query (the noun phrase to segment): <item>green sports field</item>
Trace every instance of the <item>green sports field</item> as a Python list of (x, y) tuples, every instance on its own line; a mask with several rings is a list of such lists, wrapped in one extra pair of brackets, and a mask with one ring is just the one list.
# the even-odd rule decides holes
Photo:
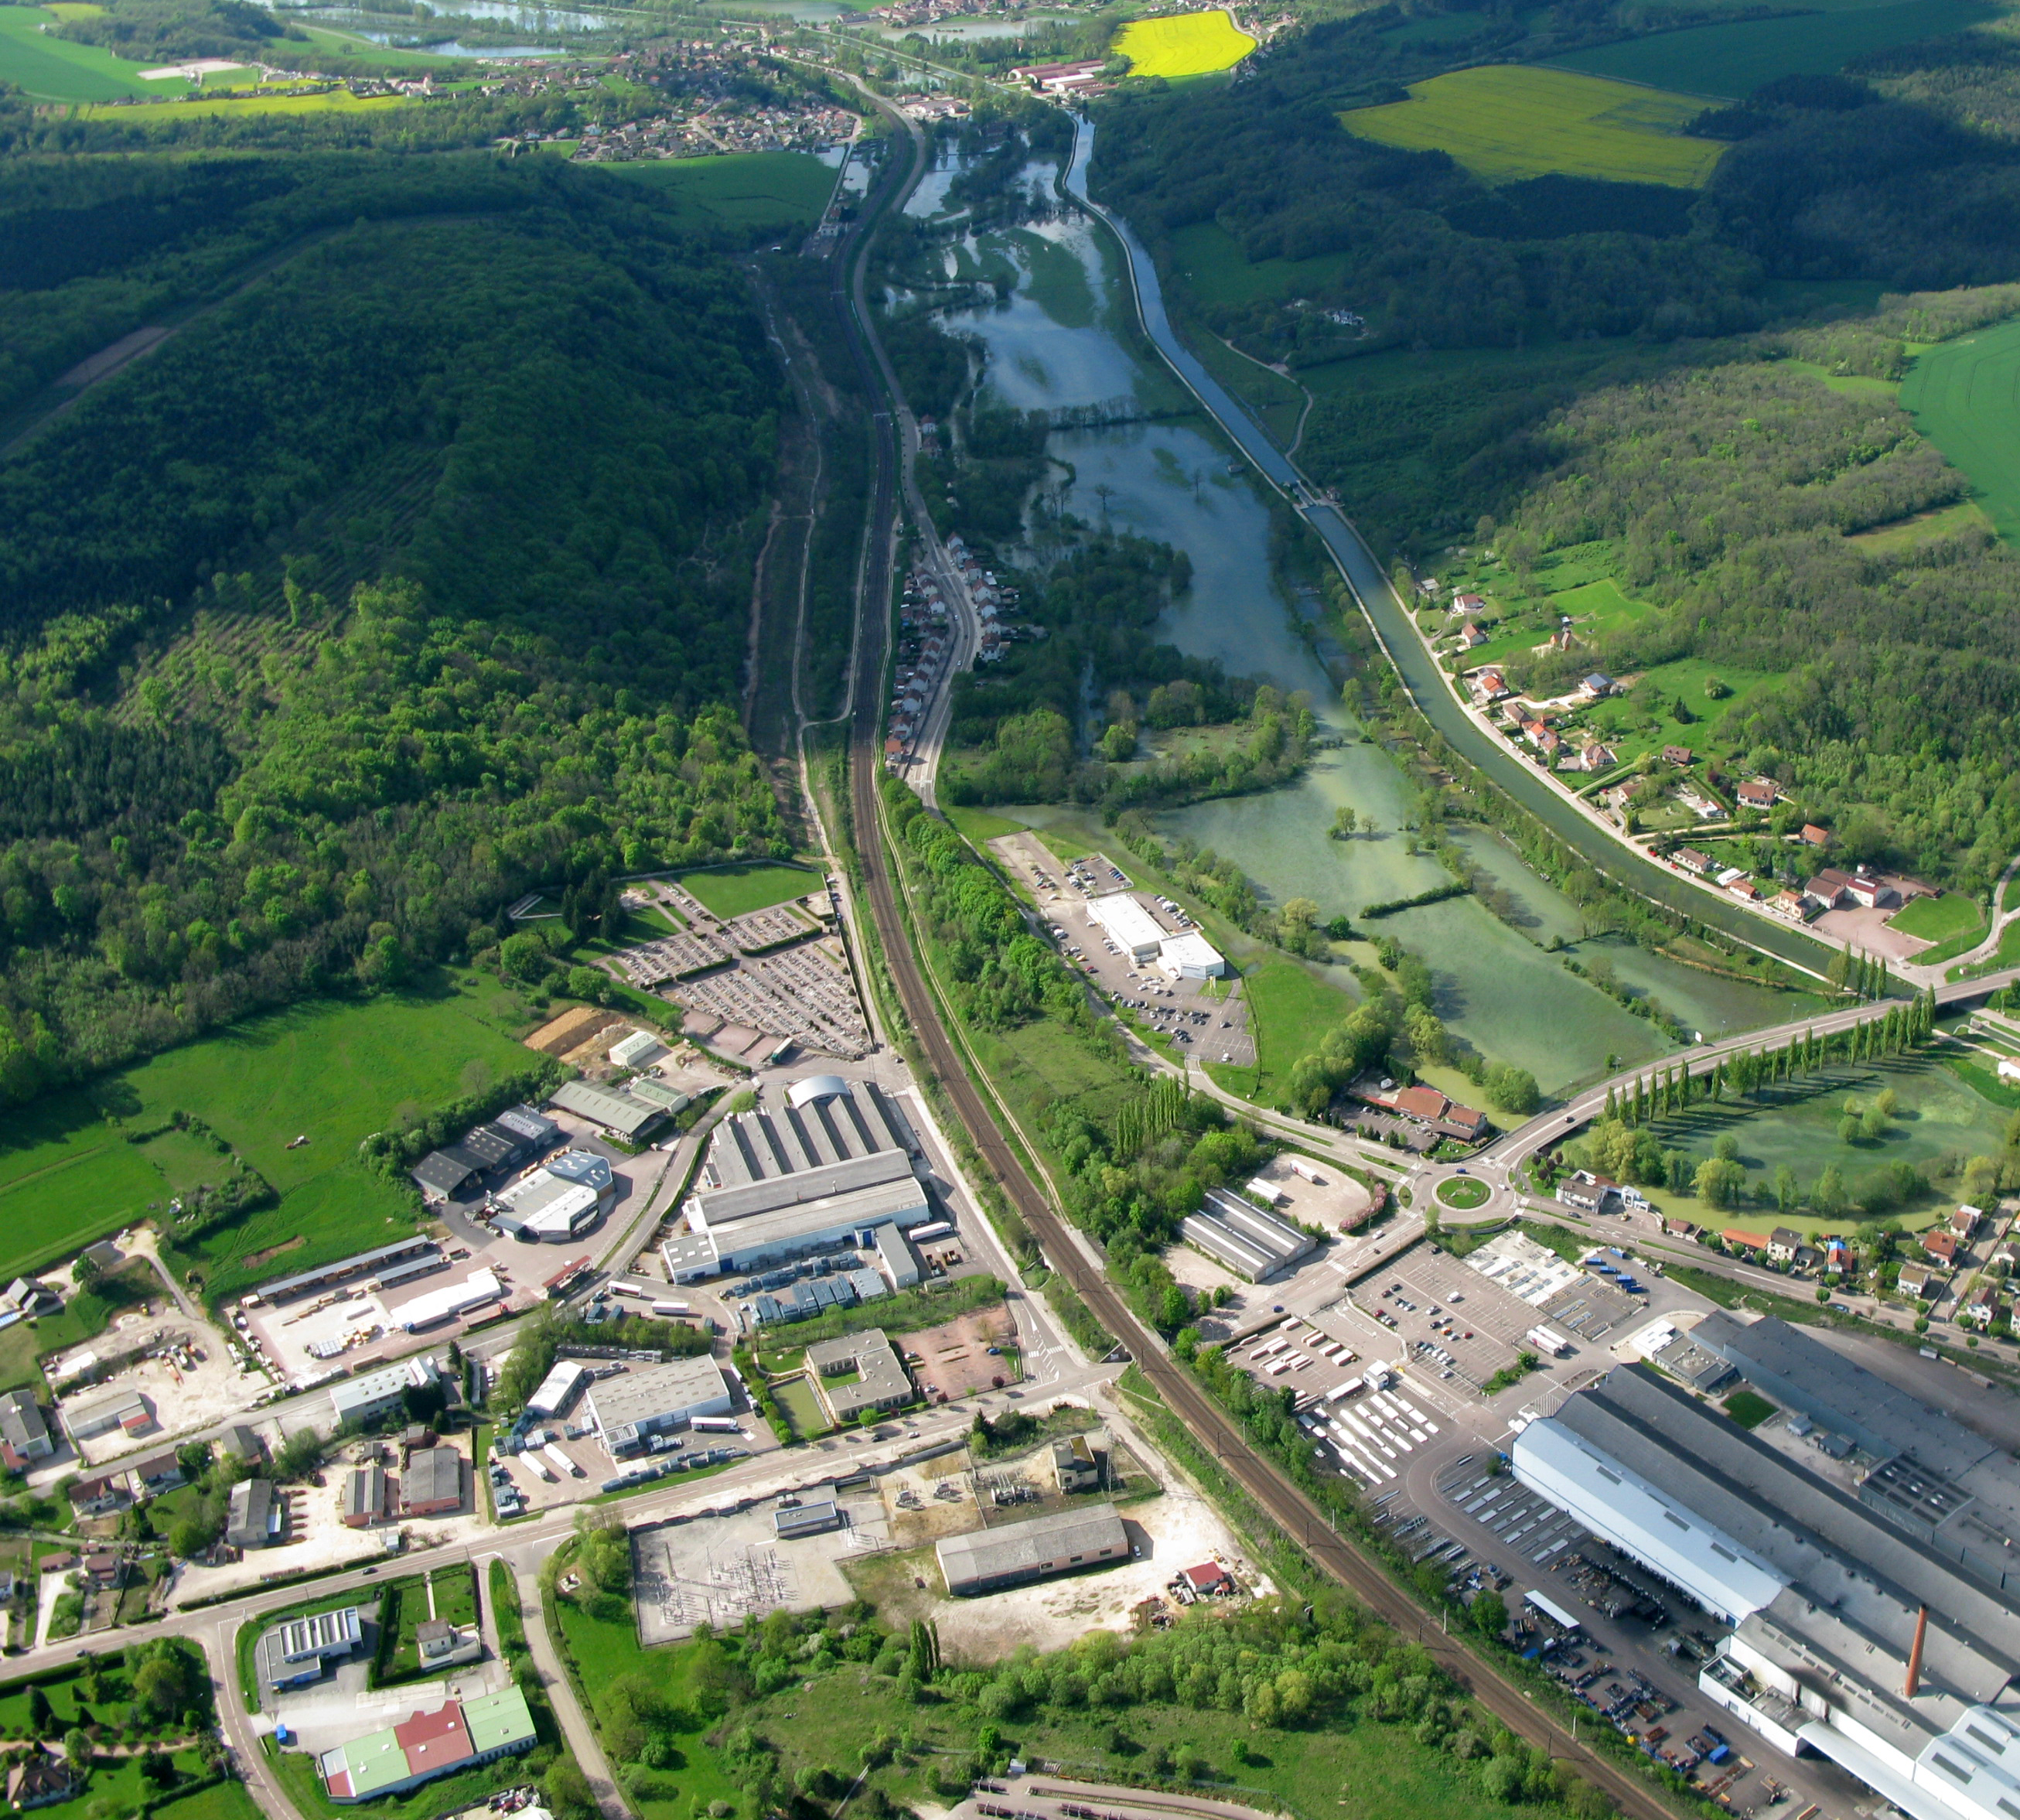
[(2001, 536), (2011, 539), (2020, 531), (2020, 320), (1973, 332), (1928, 350), (1918, 357), (1900, 387), (1900, 402), (1915, 418), (1917, 428), (1972, 482), (1980, 503)]
[(1411, 150), (1442, 150), (1489, 183), (1510, 182), (1555, 173), (1586, 178), (1691, 187), (1703, 184), (1724, 148), (1719, 143), (1684, 136), (1680, 129), (1702, 107), (1690, 97), (1558, 71), (1502, 64), (1458, 71), (1412, 85), (1408, 100), (1343, 113), (1342, 124), (1358, 136)]
[(640, 161), (599, 167), (612, 176), (644, 183), (678, 198), (696, 211), (728, 224), (757, 229), (812, 224), (820, 218), (834, 191), (837, 172), (808, 153), (758, 152), (707, 158)]
[(823, 875), (816, 870), (769, 864), (727, 866), (678, 876), (680, 885), (718, 917), (735, 917), (805, 895), (823, 886)]
[(411, 1226), (410, 1198), (354, 1161), (358, 1142), (409, 1111), (426, 1111), (529, 1064), (532, 1058), (503, 1028), (515, 1007), (496, 985), (473, 975), (448, 978), (438, 994), (309, 1004), (269, 1015), (169, 1052), (80, 1091), (45, 1099), (12, 1115), (0, 1146), (0, 1273), (33, 1269), (164, 1207), (171, 1195), (199, 1180), (222, 1181), (227, 1162), (183, 1133), (166, 1132), (135, 1144), (126, 1133), (153, 1129), (179, 1109), (201, 1120), (279, 1192), (279, 1203), (214, 1232), (187, 1259), (220, 1294), (279, 1270), (242, 1261), (284, 1244), (288, 1262), (302, 1266), (371, 1245)]
[(1236, 27), (1228, 11), (1219, 9), (1140, 20), (1124, 26), (1115, 42), (1114, 50), (1129, 60), (1132, 76), (1180, 78), (1219, 72), (1241, 61), (1255, 49), (1256, 41)]
[(1553, 58), (1553, 67), (1704, 96), (1740, 98), (1767, 82), (1789, 74), (1833, 73), (1853, 58), (1927, 38), (1955, 33), (1996, 16), (2000, 9), (1980, 0), (1907, 0), (1898, 5), (1830, 9), (1669, 31)]

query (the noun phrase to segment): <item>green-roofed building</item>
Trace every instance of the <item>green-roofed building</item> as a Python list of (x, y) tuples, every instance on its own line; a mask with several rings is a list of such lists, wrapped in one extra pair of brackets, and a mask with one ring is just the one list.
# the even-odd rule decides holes
[(536, 1738), (536, 1728), (524, 1695), (518, 1687), (509, 1686), (500, 1692), (464, 1702), (463, 1711), (473, 1751), (480, 1760), (531, 1748)]

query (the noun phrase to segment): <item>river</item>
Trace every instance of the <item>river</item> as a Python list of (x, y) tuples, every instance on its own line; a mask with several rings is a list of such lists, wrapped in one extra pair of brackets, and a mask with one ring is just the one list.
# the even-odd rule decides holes
[[(1418, 705), (1450, 744), (1565, 841), (1608, 874), (1695, 919), (1821, 976), (1829, 956), (1824, 946), (1794, 928), (1753, 915), (1693, 886), (1615, 841), (1568, 805), (1529, 765), (1473, 719), (1455, 700), (1390, 589), (1381, 565), (1345, 518), (1330, 505), (1313, 503), (1303, 514), (1341, 565)], [(1267, 479), (1295, 498), (1310, 494), (1294, 467), (1234, 398), (1184, 346), (1171, 327), (1154, 261), (1124, 220), (1103, 215), (1126, 250), (1143, 321), (1152, 338), (1232, 439)], [(1092, 207), (1085, 178), (1095, 141), (1092, 124), (1077, 119), (1074, 149), (1065, 183), (1069, 192)]]
[[(1399, 765), (1346, 712), (1271, 579), (1269, 508), (1247, 471), (1230, 472), (1226, 452), (1196, 416), (1055, 433), (1049, 451), (1071, 473), (1055, 495), (1075, 516), (1182, 547), (1193, 563), (1193, 587), (1160, 625), (1160, 634), (1190, 653), (1306, 695), (1334, 743), (1294, 783), (1264, 794), (1198, 804), (1156, 817), (1162, 832), (1190, 837), (1235, 861), (1272, 900), (1307, 895), (1329, 916), (1440, 885), (1449, 877), (1435, 859), (1408, 851), (1408, 786)], [(1587, 966), (1604, 957), (1622, 982), (1711, 1037), (1790, 1015), (1781, 995), (1695, 971), (1623, 943), (1585, 939), (1578, 909), (1489, 831), (1465, 830), (1461, 840), (1514, 902), (1517, 928), (1468, 898), (1398, 914), (1380, 925), (1432, 964), (1441, 1017), (1488, 1058), (1529, 1067), (1546, 1092), (1558, 1093), (1618, 1066), (1654, 1059), (1672, 1046), (1657, 1028), (1568, 969), (1541, 945), (1556, 935)], [(1096, 224), (1074, 216), (984, 238), (981, 251), (1009, 259), (1019, 276), (1003, 304), (950, 314), (946, 326), (986, 344), (989, 389), (1022, 410), (1128, 400), (1148, 410), (1170, 412), (1190, 403), (1164, 372), (1145, 365), (1115, 332), (1132, 303), (1115, 246)], [(925, 177), (909, 208), (922, 218), (941, 211), (951, 172), (942, 168)], [(1327, 833), (1342, 805), (1377, 823), (1377, 833), (1336, 841)], [(1008, 812), (1040, 827), (1082, 818), (1056, 805), (1030, 805)], [(1317, 970), (1350, 994), (1357, 990), (1344, 966)]]

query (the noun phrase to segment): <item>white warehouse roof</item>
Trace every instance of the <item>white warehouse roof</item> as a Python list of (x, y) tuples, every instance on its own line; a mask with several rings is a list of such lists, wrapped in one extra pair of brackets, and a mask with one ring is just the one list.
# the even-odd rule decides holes
[(1513, 1458), (1517, 1480), (1606, 1537), (1622, 1541), (1633, 1554), (1733, 1624), (1770, 1604), (1788, 1584), (1781, 1575), (1742, 1549), (1739, 1545), (1553, 1418), (1530, 1422), (1513, 1443)]
[(1167, 933), (1132, 894), (1123, 890), (1095, 898), (1088, 903), (1088, 914), (1132, 958), (1146, 958), (1156, 954), (1167, 939)]
[(812, 1077), (794, 1083), (787, 1088), (787, 1097), (789, 1105), (797, 1109), (819, 1101), (838, 1096), (848, 1095), (852, 1097), (848, 1083), (841, 1077), (831, 1073)]
[(411, 1332), (463, 1313), (488, 1302), (498, 1301), (504, 1293), (500, 1280), (492, 1270), (482, 1269), (461, 1282), (427, 1293), (399, 1307), (392, 1319)]
[(1219, 953), (1197, 931), (1189, 931), (1165, 939), (1161, 946), (1160, 964), (1172, 978), (1220, 977), (1226, 972), (1226, 962)]

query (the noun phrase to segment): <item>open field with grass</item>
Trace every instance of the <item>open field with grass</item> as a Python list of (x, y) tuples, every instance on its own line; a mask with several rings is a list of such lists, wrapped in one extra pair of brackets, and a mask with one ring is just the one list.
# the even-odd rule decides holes
[(1779, 76), (1834, 72), (1855, 57), (1927, 38), (1951, 34), (1996, 16), (1999, 9), (1979, 0), (1906, 0), (1899, 5), (1811, 10), (1777, 17), (1694, 27), (1577, 52), (1551, 60), (1556, 67), (1709, 97), (1738, 98)]
[(153, 1811), (156, 1820), (260, 1820), (261, 1811), (242, 1782), (226, 1782), (183, 1798), (155, 1806)]
[(1139, 20), (1124, 26), (1113, 48), (1130, 60), (1132, 76), (1178, 78), (1215, 73), (1233, 67), (1255, 49), (1256, 41), (1236, 27), (1228, 11), (1219, 9)]
[(1982, 908), (1975, 899), (1960, 894), (1946, 893), (1938, 896), (1918, 898), (1891, 918), (1890, 927), (1920, 939), (1940, 943), (1982, 928), (1984, 920)]
[(10, 5), (0, 7), (0, 82), (17, 85), (32, 100), (80, 103), (104, 102), (125, 97), (156, 97), (176, 87), (172, 82), (144, 82), (139, 78), (142, 65), (121, 59), (100, 47), (67, 42), (42, 29), (60, 21), (49, 9)]
[[(423, 1113), (531, 1063), (512, 1035), (523, 1019), (516, 1000), (482, 975), (440, 973), (429, 990), (360, 1001), (316, 1001), (255, 1019), (74, 1092), (53, 1096), (16, 1112), (0, 1139), (0, 1270), (10, 1275), (47, 1265), (81, 1244), (162, 1208), (169, 1197), (202, 1181), (223, 1182), (229, 1161), (194, 1135), (162, 1128), (177, 1110), (200, 1119), (278, 1192), (280, 1202), (209, 1234), (183, 1258), (222, 1293), (278, 1271), (242, 1261), (274, 1247), (299, 1267), (380, 1242), (412, 1226), (410, 1198), (355, 1162), (359, 1141), (409, 1113)], [(127, 1141), (129, 1131), (152, 1133), (142, 1143)]]
[(732, 917), (808, 895), (822, 886), (823, 878), (819, 870), (771, 864), (725, 866), (678, 875), (680, 885), (719, 917)]
[(1298, 1061), (1316, 1051), (1325, 1034), (1338, 1026), (1353, 1008), (1355, 1000), (1292, 960), (1281, 957), (1265, 961), (1247, 972), (1241, 988), (1248, 1003), (1256, 1047), (1257, 1066), (1254, 1070), (1215, 1066), (1215, 1079), (1237, 1079), (1252, 1086), (1252, 1098), (1271, 1104), (1287, 1089), (1289, 1073)]
[[(196, 114), (221, 118), (249, 114), (289, 114), (326, 112), (357, 113), (381, 111), (411, 104), (401, 96), (360, 97), (342, 88), (318, 93), (207, 96), (168, 102), (179, 119)], [(129, 109), (95, 107), (85, 110), (91, 118), (117, 114), (122, 118), (146, 120), (148, 115), (135, 116)]]
[(1361, 136), (1411, 150), (1441, 150), (1491, 183), (1557, 173), (1587, 178), (1692, 187), (1702, 185), (1724, 148), (1718, 143), (1684, 136), (1680, 129), (1701, 108), (1691, 98), (1561, 71), (1504, 65), (1460, 70), (1412, 85), (1408, 100), (1350, 111), (1340, 116), (1348, 129)]
[(1977, 500), (1969, 500), (1866, 532), (1853, 533), (1846, 540), (1876, 554), (1897, 551), (1971, 528), (1996, 530), (1991, 518)]
[(699, 213), (724, 223), (754, 229), (812, 225), (819, 220), (834, 191), (837, 172), (808, 153), (776, 151), (728, 154), (710, 158), (638, 161), (599, 167), (613, 178), (645, 183)]
[[(1651, 1128), (1664, 1147), (1683, 1150), (1695, 1164), (1710, 1157), (1720, 1135), (1732, 1135), (1753, 1188), (1768, 1190), (1778, 1168), (1786, 1164), (1806, 1193), (1828, 1165), (1837, 1168), (1856, 1202), (1862, 1181), (1881, 1165), (1902, 1162), (1921, 1168), (1945, 1157), (1997, 1156), (2011, 1113), (1927, 1052), (1822, 1071), (1809, 1079), (1776, 1086), (1747, 1103), (1694, 1106), (1683, 1113), (1655, 1121)], [(1764, 1230), (1768, 1224), (1786, 1224), (1808, 1234), (1843, 1229), (1849, 1214), (1826, 1219), (1806, 1207), (1786, 1215), (1753, 1202), (1723, 1210), (1710, 1208), (1693, 1196), (1651, 1189), (1648, 1197), (1666, 1213), (1717, 1230), (1732, 1226)], [(1883, 1136), (1847, 1141), (1839, 1133), (1848, 1099), (1864, 1110), (1887, 1088), (1894, 1090), (1898, 1103)], [(1924, 1206), (1887, 1212), (1913, 1229), (1927, 1226), (1939, 1206), (1951, 1204), (1942, 1190)]]
[(1335, 283), (1345, 275), (1350, 256), (1331, 253), (1301, 260), (1274, 257), (1251, 263), (1236, 237), (1213, 221), (1191, 223), (1173, 232), (1169, 242), (1176, 270), (1190, 294), (1205, 304), (1244, 303), (1260, 297), (1298, 295)]
[(1978, 504), (2001, 535), (2011, 539), (2020, 529), (2020, 320), (1979, 330), (1929, 349), (1918, 356), (1900, 387), (1900, 405), (1914, 417), (1917, 427), (1974, 485)]
[(944, 812), (951, 824), (972, 843), (979, 848), (990, 840), (1024, 831), (1025, 824), (987, 810), (969, 807), (950, 807)]

